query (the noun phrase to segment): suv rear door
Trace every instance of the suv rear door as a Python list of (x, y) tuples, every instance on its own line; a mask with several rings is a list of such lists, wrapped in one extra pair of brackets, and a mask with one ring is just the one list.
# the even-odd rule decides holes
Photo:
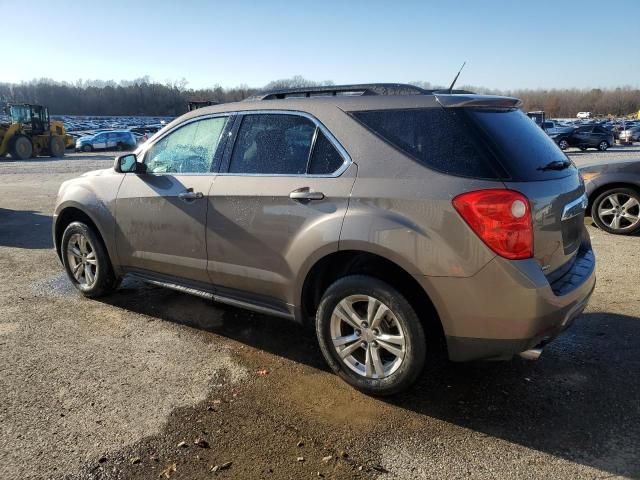
[(291, 286), (303, 264), (313, 261), (314, 256), (337, 250), (339, 236), (349, 197), (356, 175), (356, 166), (350, 162), (347, 155), (327, 130), (311, 117), (303, 113), (270, 111), (238, 113), (232, 134), (234, 141), (228, 143), (222, 168), (211, 189), (211, 205), (207, 220), (207, 244), (210, 276), (218, 293), (229, 296), (246, 296), (246, 292), (261, 292), (252, 299), (285, 310), (295, 301), (291, 296)]
[(229, 122), (228, 115), (196, 119), (168, 132), (153, 143), (141, 155), (147, 171), (141, 174), (127, 173), (120, 187), (116, 202), (116, 242), (120, 263), (129, 271), (152, 272), (208, 284), (205, 226), (209, 199), (208, 194), (214, 179), (224, 142), (225, 132)]

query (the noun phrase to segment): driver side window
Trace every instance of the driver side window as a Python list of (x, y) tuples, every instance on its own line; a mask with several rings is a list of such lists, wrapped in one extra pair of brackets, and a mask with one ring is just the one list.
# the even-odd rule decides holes
[(146, 153), (144, 162), (149, 173), (207, 173), (211, 171), (211, 167), (217, 147), (229, 117), (215, 117), (192, 122), (170, 133), (152, 146)]

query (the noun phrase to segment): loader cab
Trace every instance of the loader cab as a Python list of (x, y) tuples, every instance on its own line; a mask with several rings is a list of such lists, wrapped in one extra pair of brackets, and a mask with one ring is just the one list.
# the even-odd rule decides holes
[(48, 108), (40, 105), (20, 104), (14, 104), (9, 107), (11, 122), (22, 124), (25, 129), (30, 130), (32, 135), (39, 135), (50, 130), (50, 122)]

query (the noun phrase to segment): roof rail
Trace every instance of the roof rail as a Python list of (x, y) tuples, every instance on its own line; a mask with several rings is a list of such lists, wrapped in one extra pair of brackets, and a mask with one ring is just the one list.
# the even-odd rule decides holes
[(269, 100), (291, 98), (299, 98), (319, 96), (327, 96), (350, 95), (358, 96), (373, 95), (412, 95), (429, 94), (433, 92), (413, 85), (394, 83), (376, 83), (374, 84), (360, 84), (332, 86), (334, 85), (324, 86), (286, 89), (259, 92), (245, 100)]

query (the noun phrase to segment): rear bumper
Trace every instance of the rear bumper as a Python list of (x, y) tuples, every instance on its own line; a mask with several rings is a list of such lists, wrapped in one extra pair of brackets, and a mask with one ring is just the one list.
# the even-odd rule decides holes
[(447, 341), (449, 358), (454, 361), (465, 361), (479, 359), (507, 359), (520, 352), (548, 343), (573, 322), (584, 310), (595, 287), (595, 259), (588, 239), (582, 244), (573, 267), (551, 285), (535, 260), (508, 261), (497, 257), (474, 276), (465, 278), (435, 277), (416, 277), (430, 295), (442, 323)]

